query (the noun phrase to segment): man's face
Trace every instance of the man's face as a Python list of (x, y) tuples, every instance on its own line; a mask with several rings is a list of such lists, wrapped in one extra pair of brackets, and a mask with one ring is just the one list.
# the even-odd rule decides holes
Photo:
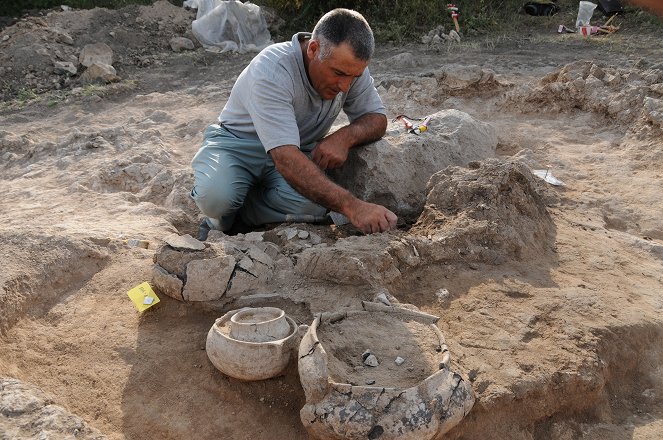
[(330, 56), (322, 60), (319, 59), (320, 47), (319, 42), (315, 40), (310, 40), (306, 50), (309, 61), (308, 68), (309, 79), (313, 87), (322, 98), (324, 100), (332, 100), (339, 93), (348, 91), (353, 80), (361, 75), (368, 64), (368, 61), (359, 60), (355, 57), (351, 48), (346, 42), (342, 43), (332, 49)]

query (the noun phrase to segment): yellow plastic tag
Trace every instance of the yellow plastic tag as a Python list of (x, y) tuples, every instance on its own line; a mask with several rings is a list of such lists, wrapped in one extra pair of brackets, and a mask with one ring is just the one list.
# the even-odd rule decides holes
[(159, 303), (159, 299), (151, 287), (148, 282), (144, 282), (128, 291), (128, 295), (131, 300), (136, 308), (141, 313), (158, 303)]

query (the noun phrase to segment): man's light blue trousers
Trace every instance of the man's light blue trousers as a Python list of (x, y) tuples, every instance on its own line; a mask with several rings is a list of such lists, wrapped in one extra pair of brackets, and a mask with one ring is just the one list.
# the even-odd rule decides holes
[(229, 230), (238, 215), (247, 226), (258, 226), (262, 224), (289, 221), (319, 221), (325, 216), (327, 209), (307, 199), (290, 186), (276, 169), (270, 155), (266, 153), (262, 144), (258, 141), (238, 138), (223, 127), (214, 123), (206, 129), (202, 146), (193, 159), (194, 183), (191, 195), (203, 214), (209, 217), (214, 226), (223, 231)]

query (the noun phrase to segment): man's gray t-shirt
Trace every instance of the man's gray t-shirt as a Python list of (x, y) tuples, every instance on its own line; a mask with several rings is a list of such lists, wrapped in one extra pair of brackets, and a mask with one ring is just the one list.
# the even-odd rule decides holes
[(299, 38), (311, 37), (309, 33), (299, 33), (294, 35), (291, 41), (272, 45), (260, 52), (243, 71), (238, 78), (233, 88), (229, 99), (219, 117), (219, 122), (232, 133), (241, 138), (260, 140), (266, 151), (282, 145), (304, 146), (320, 141), (328, 132), (342, 108), (352, 122), (367, 113), (387, 114), (367, 68), (363, 72), (361, 76), (355, 79), (347, 93), (340, 92), (333, 100), (323, 100), (310, 84), (306, 72)]

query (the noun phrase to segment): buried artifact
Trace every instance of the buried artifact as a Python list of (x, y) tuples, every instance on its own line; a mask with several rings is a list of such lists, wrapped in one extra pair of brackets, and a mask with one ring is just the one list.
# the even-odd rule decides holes
[[(404, 314), (379, 312), (351, 311), (344, 313), (318, 315), (300, 343), (298, 365), (300, 380), (306, 394), (306, 403), (300, 412), (301, 420), (311, 437), (328, 439), (431, 439), (448, 431), (462, 420), (473, 406), (475, 398), (470, 383), (449, 369), (449, 353), (442, 334), (437, 327), (426, 319), (419, 323)], [(399, 332), (403, 335), (428, 333), (428, 343), (395, 345), (392, 350), (419, 350), (419, 357), (411, 353), (406, 357), (411, 364), (400, 362), (385, 362), (374, 368), (365, 368), (358, 364), (362, 360), (361, 347), (368, 343), (376, 344), (386, 334), (394, 335)], [(379, 347), (384, 355), (390, 355), (390, 348)], [(366, 337), (369, 327), (376, 337)], [(350, 354), (354, 350), (358, 350), (357, 357)], [(378, 368), (389, 369), (380, 374)], [(399, 339), (391, 336), (392, 341)]]

